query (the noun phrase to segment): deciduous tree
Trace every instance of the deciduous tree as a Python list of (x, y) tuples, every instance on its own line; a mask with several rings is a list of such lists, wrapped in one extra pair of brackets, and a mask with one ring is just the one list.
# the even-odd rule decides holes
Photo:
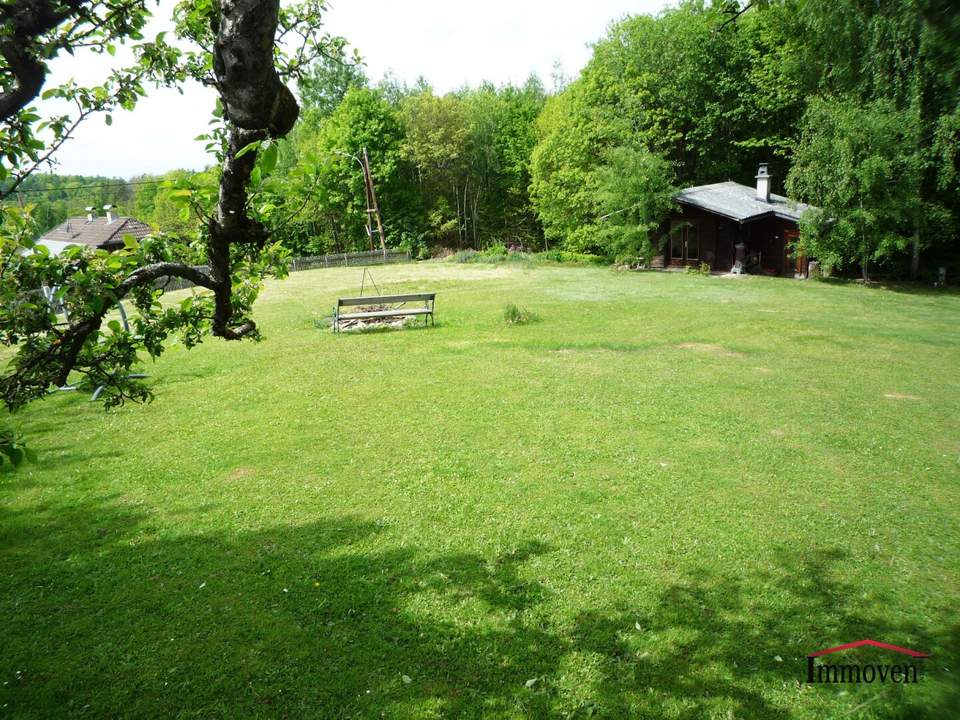
[[(107, 403), (149, 398), (149, 390), (129, 375), (141, 352), (159, 355), (169, 334), (179, 332), (189, 347), (208, 332), (228, 340), (259, 337), (251, 312), (263, 276), (286, 271), (281, 254), (249, 201), (250, 192), (276, 164), (276, 141), (290, 131), (298, 117), (298, 104), (284, 81), (295, 77), (330, 46), (330, 39), (315, 32), (325, 4), (318, 0), (281, 8), (278, 0), (187, 0), (174, 11), (178, 36), (193, 45), (187, 51), (160, 38), (137, 45), (137, 66), (113, 73), (105, 85), (86, 89), (71, 84), (53, 89), (55, 95), (76, 102), (77, 112), (72, 118), (41, 119), (29, 106), (42, 89), (48, 59), (87, 45), (109, 53), (114, 41), (138, 40), (148, 14), (146, 3), (121, 0), (14, 0), (3, 5), (0, 39), (0, 130), (7, 173), (20, 180), (70, 137), (70, 128), (94, 112), (134, 105), (147, 78), (174, 85), (195, 79), (217, 90), (219, 120), (208, 140), (220, 167), (216, 192), (187, 183), (178, 194), (204, 218), (199, 236), (187, 243), (163, 237), (127, 242), (126, 250), (111, 254), (74, 248), (55, 258), (33, 243), (29, 215), (6, 206), (0, 236), (0, 341), (17, 349), (7, 372), (0, 380), (0, 394), (8, 408), (15, 409), (67, 382), (72, 371), (107, 387)], [(204, 290), (174, 306), (161, 304), (161, 280), (167, 277), (185, 278)], [(113, 305), (128, 298), (139, 311), (130, 332), (108, 318)], [(57, 298), (70, 312), (64, 326), (40, 296), (41, 286), (57, 287)], [(36, 133), (42, 126), (52, 130), (52, 141), (44, 146)]]

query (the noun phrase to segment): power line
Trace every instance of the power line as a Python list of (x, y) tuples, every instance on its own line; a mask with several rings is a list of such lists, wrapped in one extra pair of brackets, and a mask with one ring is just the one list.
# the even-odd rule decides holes
[(155, 180), (125, 181), (120, 183), (106, 184), (91, 184), (42, 188), (18, 188), (13, 192), (25, 194), (30, 193), (57, 192), (62, 191), (97, 188), (101, 189), (120, 188), (134, 186), (164, 183), (169, 181), (165, 179), (163, 180)]

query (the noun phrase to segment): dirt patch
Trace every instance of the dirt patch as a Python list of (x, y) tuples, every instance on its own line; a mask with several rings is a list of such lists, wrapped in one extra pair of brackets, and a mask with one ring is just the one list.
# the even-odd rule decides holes
[(721, 357), (725, 357), (734, 358), (743, 357), (743, 354), (738, 352), (729, 350), (717, 344), (705, 343), (688, 342), (677, 345), (679, 348), (701, 353), (712, 354)]
[(233, 470), (226, 477), (226, 481), (237, 481), (251, 477), (253, 477), (256, 473), (255, 469), (248, 467), (241, 467)]
[(894, 393), (885, 393), (883, 396), (884, 398), (894, 400), (903, 400), (918, 401), (923, 398), (909, 394), (898, 393)]
[(774, 429), (770, 431), (770, 434), (775, 437), (783, 437), (785, 436), (785, 432), (783, 430), (779, 429)]

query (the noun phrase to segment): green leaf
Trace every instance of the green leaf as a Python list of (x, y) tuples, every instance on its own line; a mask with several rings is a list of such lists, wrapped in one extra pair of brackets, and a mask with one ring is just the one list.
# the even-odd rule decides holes
[(259, 148), (262, 143), (261, 139), (256, 141), (252, 142), (240, 149), (235, 156), (235, 158), (239, 158), (250, 152), (251, 152)]
[(261, 170), (259, 166), (253, 169), (250, 176), (250, 184), (255, 186), (259, 186), (261, 182)]
[(105, 114), (105, 119), (106, 125), (111, 126), (112, 124), (112, 116), (109, 114)]
[(278, 158), (278, 147), (275, 143), (271, 143), (263, 152), (260, 165), (263, 173), (271, 173), (276, 166)]

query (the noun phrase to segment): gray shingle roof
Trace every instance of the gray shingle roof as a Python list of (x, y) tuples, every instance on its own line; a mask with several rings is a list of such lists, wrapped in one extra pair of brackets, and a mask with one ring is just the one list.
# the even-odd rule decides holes
[(60, 225), (47, 232), (40, 238), (40, 242), (44, 241), (89, 246), (87, 247), (110, 249), (122, 246), (124, 235), (131, 235), (138, 240), (154, 232), (152, 228), (141, 221), (128, 217), (118, 217), (112, 222), (108, 223), (106, 217), (96, 217), (92, 220), (82, 216), (70, 218)]
[(683, 190), (676, 196), (676, 200), (683, 204), (703, 209), (740, 222), (754, 220), (771, 215), (776, 217), (796, 221), (805, 210), (810, 209), (810, 205), (790, 200), (785, 197), (771, 193), (769, 203), (756, 199), (756, 191), (754, 187), (744, 185), (731, 181), (707, 185), (692, 187)]

